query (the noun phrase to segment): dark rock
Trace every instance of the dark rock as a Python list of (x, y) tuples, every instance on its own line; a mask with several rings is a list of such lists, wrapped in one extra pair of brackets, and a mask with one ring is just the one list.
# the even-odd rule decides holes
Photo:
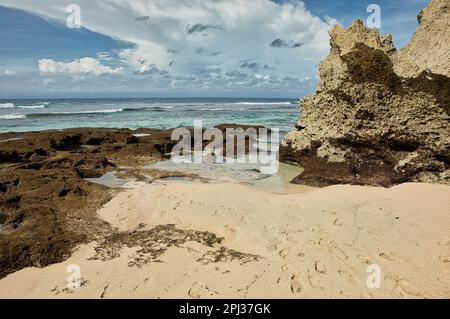
[[(53, 263), (61, 262), (68, 258), (76, 246), (114, 233), (112, 227), (97, 216), (96, 210), (109, 201), (113, 194), (103, 186), (83, 180), (89, 177), (99, 177), (113, 170), (121, 170), (120, 165), (131, 167), (124, 173), (135, 173), (141, 163), (148, 163), (163, 158), (164, 154), (170, 152), (172, 147), (177, 142), (170, 139), (172, 130), (140, 129), (134, 132), (127, 129), (78, 128), (72, 129), (40, 132), (20, 133), (22, 139), (0, 143), (0, 161), (17, 163), (17, 165), (0, 168), (0, 222), (3, 226), (0, 238), (0, 278), (26, 267), (43, 267)], [(188, 176), (178, 172), (165, 173), (157, 170), (145, 173), (160, 178), (166, 176)], [(15, 133), (0, 133), (0, 139), (4, 140), (15, 137)], [(150, 136), (135, 138), (132, 133), (144, 133)], [(95, 149), (84, 146), (94, 145)]]
[[(380, 37), (377, 31), (366, 28), (358, 19), (347, 29), (336, 26), (330, 31), (331, 41), (331, 53), (320, 65), (320, 80), (317, 92), (301, 99), (301, 115), (295, 131), (288, 133), (280, 149), (280, 159), (300, 163), (306, 168), (293, 182), (309, 184), (347, 184), (390, 186), (405, 182), (423, 182), (450, 183), (450, 168), (448, 158), (450, 146), (450, 49), (449, 42), (444, 40), (447, 36), (450, 8), (445, 0), (433, 0), (424, 12), (421, 24), (412, 41), (405, 51), (396, 52), (390, 36)], [(436, 53), (420, 41), (430, 43), (434, 41), (440, 46)]]

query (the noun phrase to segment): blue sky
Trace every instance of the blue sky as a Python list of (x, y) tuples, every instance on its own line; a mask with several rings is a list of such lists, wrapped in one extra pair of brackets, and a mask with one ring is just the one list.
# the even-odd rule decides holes
[(174, 0), (80, 1), (82, 29), (69, 29), (65, 23), (69, 14), (65, 8), (74, 1), (57, 0), (0, 0), (0, 98), (41, 97), (140, 96), (232, 96), (296, 97), (314, 91), (317, 80), (317, 64), (328, 52), (328, 30), (335, 21), (346, 27), (356, 18), (366, 20), (369, 14), (366, 10), (369, 4), (376, 3), (381, 7), (381, 33), (391, 32), (398, 49), (406, 44), (417, 27), (416, 14), (429, 2), (425, 0), (392, 0), (388, 1), (344, 0), (303, 1), (233, 0), (218, 2), (203, 0), (190, 0), (183, 2)]
[(397, 48), (402, 48), (408, 43), (417, 26), (417, 15), (429, 2), (429, 0), (337, 0), (333, 1), (327, 0), (323, 1), (311, 0), (305, 0), (306, 6), (314, 13), (322, 17), (326, 15), (330, 16), (336, 19), (346, 27), (350, 25), (354, 18), (358, 18), (365, 21), (368, 15), (367, 8), (370, 4), (377, 4), (381, 7), (382, 18), (381, 33), (392, 33)]
[(52, 21), (46, 20), (41, 17), (18, 10), (4, 7), (0, 7), (0, 38), (2, 44), (0, 48), (0, 67), (21, 70), (31, 70), (36, 67), (37, 60), (44, 57), (62, 60), (73, 59), (86, 56), (94, 56), (99, 52), (129, 47), (130, 45), (90, 31), (85, 29), (69, 29), (63, 24)]

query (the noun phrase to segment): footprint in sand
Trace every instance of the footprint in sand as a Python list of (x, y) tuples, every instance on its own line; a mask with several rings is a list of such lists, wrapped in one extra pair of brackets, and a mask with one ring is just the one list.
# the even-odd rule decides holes
[(444, 263), (450, 263), (450, 256), (439, 256), (439, 260)]
[(450, 237), (445, 237), (443, 241), (438, 242), (438, 245), (446, 246), (450, 246)]
[(343, 225), (342, 221), (338, 218), (336, 218), (333, 223), (334, 225), (339, 227)]
[(278, 279), (277, 280), (277, 284), (281, 283), (279, 282), (285, 281), (291, 278), (292, 276), (290, 271), (291, 267), (288, 265), (283, 265), (281, 268), (282, 271)]
[(401, 297), (411, 297), (411, 296), (415, 297), (419, 297), (423, 298), (423, 294), (416, 289), (407, 279), (403, 278), (399, 278), (395, 280), (395, 286), (393, 290), (393, 292), (397, 295)]
[(395, 258), (393, 253), (392, 252), (391, 254), (382, 252), (378, 255), (382, 258), (391, 262), (395, 261)]
[(174, 207), (173, 209), (174, 211), (180, 209), (182, 202), (183, 201), (178, 201)]
[(301, 282), (300, 277), (297, 275), (293, 275), (291, 278), (291, 292), (296, 295), (302, 292), (303, 289), (300, 282)]
[(314, 266), (315, 266), (316, 273), (317, 272), (323, 274), (326, 272), (326, 268), (325, 264), (320, 261), (316, 261)]
[(282, 258), (286, 258), (288, 255), (288, 251), (286, 249), (282, 249), (279, 253), (279, 254)]
[(128, 220), (128, 218), (127, 217), (123, 217), (118, 220), (120, 222), (127, 222)]
[(219, 216), (226, 216), (226, 214), (225, 214), (221, 211), (217, 209), (214, 211), (214, 215)]
[(195, 299), (199, 299), (201, 296), (202, 284), (198, 282), (194, 282), (191, 288), (189, 289), (188, 294), (191, 298)]
[(249, 217), (246, 215), (241, 218), (241, 222), (247, 225), (249, 224)]

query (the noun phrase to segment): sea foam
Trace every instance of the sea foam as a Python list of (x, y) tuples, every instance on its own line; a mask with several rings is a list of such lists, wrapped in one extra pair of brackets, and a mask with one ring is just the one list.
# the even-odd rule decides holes
[(26, 109), (39, 109), (48, 107), (44, 104), (40, 104), (42, 105), (21, 105), (17, 106), (17, 108)]
[(0, 115), (0, 120), (8, 120), (21, 119), (26, 118), (26, 115), (24, 114), (9, 114), (5, 115)]
[(0, 108), (15, 108), (15, 107), (14, 103), (0, 103)]

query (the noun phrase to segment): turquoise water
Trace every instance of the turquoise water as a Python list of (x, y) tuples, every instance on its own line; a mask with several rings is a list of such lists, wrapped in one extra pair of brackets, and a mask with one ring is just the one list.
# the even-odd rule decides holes
[(279, 128), (282, 135), (293, 129), (299, 114), (298, 101), (290, 99), (191, 99), (106, 99), (16, 100), (0, 100), (0, 132), (10, 132), (33, 131), (81, 127), (129, 128), (133, 129), (147, 127), (163, 129), (184, 126), (193, 126), (193, 120), (203, 120), (203, 126), (208, 127), (222, 123), (255, 124), (273, 128)]
[(222, 182), (230, 182), (246, 184), (260, 188), (283, 193), (290, 187), (289, 182), (303, 171), (303, 168), (297, 165), (282, 163), (278, 163), (278, 168), (277, 172), (270, 174), (265, 174), (261, 173), (260, 169), (263, 164), (259, 163), (251, 163), (247, 162), (240, 164), (213, 164), (204, 162), (199, 164), (191, 163), (187, 163), (183, 164), (174, 162), (170, 160), (166, 160), (155, 163), (149, 164), (147, 168), (175, 171), (198, 175), (211, 181)]

